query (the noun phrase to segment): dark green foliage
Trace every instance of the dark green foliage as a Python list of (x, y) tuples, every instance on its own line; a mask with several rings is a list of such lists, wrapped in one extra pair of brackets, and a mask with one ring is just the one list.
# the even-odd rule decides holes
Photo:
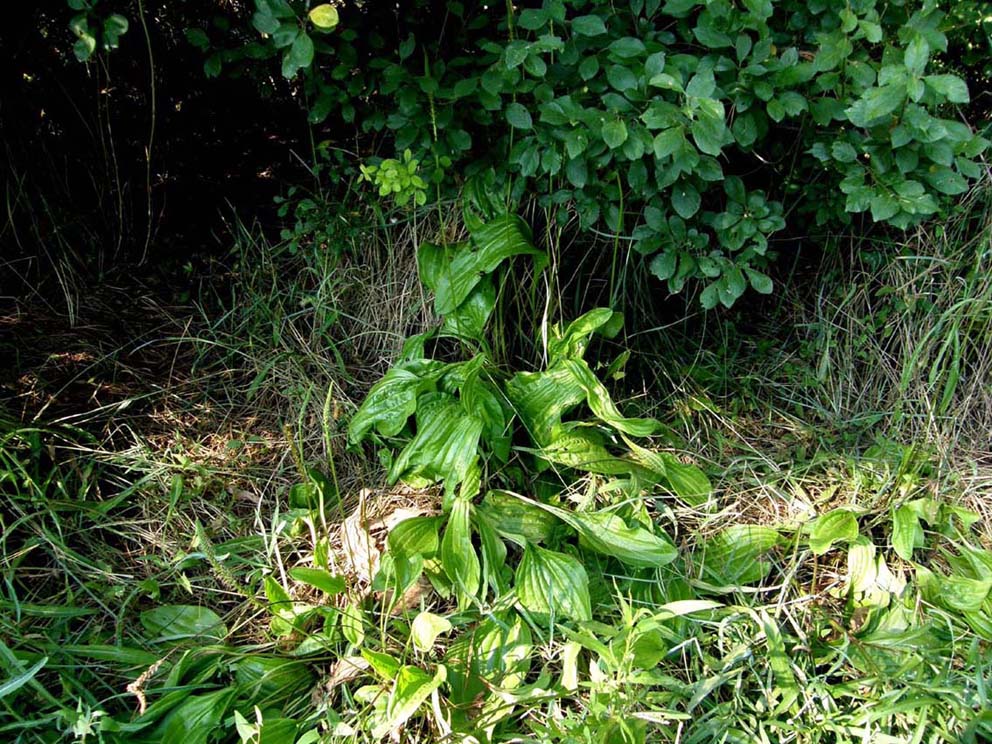
[(400, 32), (393, 40), (383, 36), (384, 12), (347, 4), (336, 28), (317, 27), (302, 7), (283, 0), (257, 0), (252, 23), (262, 38), (243, 49), (243, 56), (279, 56), (286, 78), (300, 78), (313, 124), (339, 117), (367, 136), (389, 135), (387, 150), (407, 151), (433, 171), (441, 193), (481, 178), (511, 206), (535, 195), (542, 206), (564, 205), (556, 217), (625, 237), (672, 293), (681, 291), (687, 280), (703, 281), (703, 306), (730, 305), (749, 288), (768, 294), (773, 284), (763, 271), (773, 256), (768, 240), (786, 227), (786, 214), (801, 224), (840, 225), (865, 212), (874, 221), (905, 228), (940, 212), (980, 174), (976, 159), (988, 145), (949, 108), (970, 102), (966, 82), (934, 62), (948, 48), (947, 19), (934, 1), (749, 0), (738, 6), (725, 0), (706, 3), (689, 0), (633, 0), (627, 5), (553, 0), (511, 13), (474, 4), (413, 2), (397, 8)]

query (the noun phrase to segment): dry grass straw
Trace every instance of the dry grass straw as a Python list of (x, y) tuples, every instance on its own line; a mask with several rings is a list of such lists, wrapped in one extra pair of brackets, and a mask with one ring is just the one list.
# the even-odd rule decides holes
[(829, 280), (838, 267), (828, 265), (814, 306), (796, 325), (807, 330), (807, 339), (816, 350), (819, 403), (836, 421), (875, 423), (878, 430), (902, 441), (913, 441), (932, 446), (948, 462), (971, 456), (990, 464), (989, 433), (992, 429), (992, 181), (987, 180), (966, 196), (956, 215), (944, 224), (924, 226), (906, 241), (895, 258), (871, 261), (873, 245), (860, 241), (851, 244), (844, 284)]

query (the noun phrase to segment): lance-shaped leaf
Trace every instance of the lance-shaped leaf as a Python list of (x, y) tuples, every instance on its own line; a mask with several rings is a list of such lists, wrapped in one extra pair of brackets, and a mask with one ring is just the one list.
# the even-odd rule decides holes
[(471, 507), (469, 500), (459, 497), (454, 500), (441, 546), (441, 561), (446, 573), (456, 588), (460, 608), (466, 607), (479, 590), (481, 581), (481, 570), (480, 563), (471, 539), (470, 511)]
[(545, 504), (515, 494), (519, 499), (539, 507), (557, 517), (575, 530), (589, 548), (635, 567), (655, 567), (668, 564), (677, 557), (677, 550), (670, 542), (640, 526), (630, 526), (615, 512), (575, 512)]
[(429, 285), (434, 284), (435, 294), (435, 310), (442, 315), (450, 314), (462, 304), (484, 276), (492, 272), (506, 259), (518, 255), (531, 255), (536, 258), (540, 267), (546, 260), (545, 254), (533, 247), (529, 227), (516, 215), (508, 215), (489, 222), (472, 231), (472, 247), (462, 243), (453, 253), (453, 259), (445, 266), (437, 266), (436, 252), (428, 260), (427, 273), (422, 267), (422, 274)]

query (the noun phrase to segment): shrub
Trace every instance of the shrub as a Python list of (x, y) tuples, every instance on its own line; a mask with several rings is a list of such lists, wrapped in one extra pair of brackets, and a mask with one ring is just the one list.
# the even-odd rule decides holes
[(605, 229), (626, 239), (674, 293), (691, 280), (703, 281), (702, 305), (732, 304), (748, 287), (767, 294), (773, 285), (763, 270), (775, 253), (768, 240), (792, 223), (836, 227), (865, 212), (873, 221), (903, 229), (940, 212), (978, 176), (977, 158), (989, 143), (954, 116), (952, 107), (970, 101), (965, 81), (940, 69), (939, 55), (948, 48), (943, 15), (933, 0), (811, 0), (710, 0), (631, 0), (625, 7), (596, 0), (551, 0), (520, 10), (457, 2), (406, 2), (393, 9), (346, 2), (332, 19), (324, 5), (311, 8), (284, 0), (257, 0), (252, 25), (263, 36), (242, 49), (218, 52), (207, 61), (212, 73), (240, 58), (278, 57), (285, 77), (299, 78), (313, 124), (335, 115), (379, 143), (384, 133), (397, 153), (411, 151), (439, 196), (468, 182), (470, 195), (482, 195), (506, 208), (532, 194), (563, 223), (576, 217), (583, 228)]

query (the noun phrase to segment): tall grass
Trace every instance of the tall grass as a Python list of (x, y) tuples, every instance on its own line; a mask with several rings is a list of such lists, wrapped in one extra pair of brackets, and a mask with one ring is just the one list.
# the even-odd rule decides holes
[(964, 198), (953, 216), (945, 224), (923, 227), (899, 245), (852, 239), (845, 251), (824, 266), (815, 298), (796, 319), (808, 355), (816, 364), (811, 404), (830, 420), (869, 426), (893, 436), (934, 446), (947, 458), (958, 452), (986, 452), (992, 426), (992, 367), (992, 183), (987, 179)]

